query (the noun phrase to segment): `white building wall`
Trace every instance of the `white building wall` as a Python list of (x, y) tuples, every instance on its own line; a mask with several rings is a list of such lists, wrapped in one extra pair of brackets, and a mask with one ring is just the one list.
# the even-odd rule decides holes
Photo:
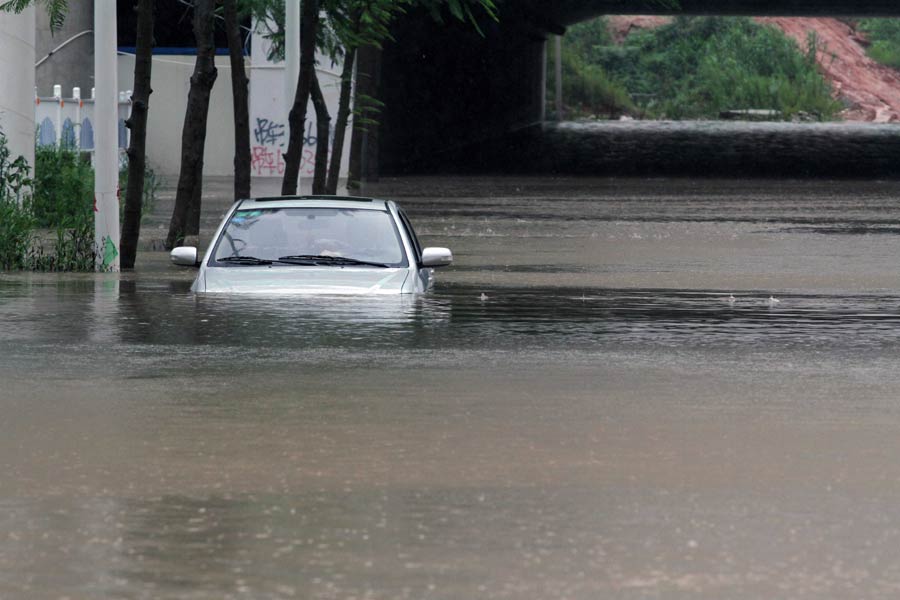
[[(251, 169), (253, 177), (281, 178), (284, 170), (283, 152), (287, 150), (288, 133), (287, 113), (294, 98), (284, 98), (284, 63), (268, 62), (262, 36), (254, 35), (252, 41), (254, 59), (246, 58), (250, 84)], [(195, 57), (187, 55), (154, 55), (147, 139), (147, 157), (150, 165), (166, 178), (177, 178), (180, 166), (182, 129)], [(218, 75), (211, 95), (204, 160), (204, 175), (233, 176), (234, 128), (230, 62), (228, 56), (216, 56)], [(37, 90), (43, 101), (38, 107), (39, 123), (48, 118), (55, 123), (57, 140), (63, 132), (56, 120), (69, 118), (80, 126), (85, 117), (91, 119), (90, 90), (82, 90), (82, 97), (86, 99), (79, 119), (67, 113), (75, 110), (76, 104), (66, 101), (61, 112), (51, 100), (52, 90)], [(331, 148), (333, 144), (333, 127), (338, 107), (341, 65), (319, 55), (317, 72), (332, 120)], [(301, 189), (307, 191), (311, 186), (317, 144), (314, 107), (310, 101), (307, 111), (306, 138), (301, 167)], [(31, 119), (23, 126), (28, 133), (26, 141), (33, 143), (35, 129), (33, 85), (33, 69), (31, 79), (22, 86), (0, 86), (0, 102), (4, 94), (16, 89), (28, 90), (26, 115)], [(134, 56), (120, 54), (117, 61), (119, 90), (133, 90)], [(345, 137), (340, 177), (345, 181), (349, 163), (350, 126)], [(69, 82), (60, 81), (64, 96), (70, 96)], [(122, 105), (121, 118), (127, 118), (128, 106)], [(34, 63), (33, 43), (30, 64)], [(6, 57), (0, 56), (0, 66)]]
[[(147, 153), (149, 164), (160, 173), (169, 178), (177, 177), (180, 168), (181, 138), (190, 84), (190, 78), (194, 68), (195, 56), (155, 55), (153, 59), (150, 105), (148, 118)], [(233, 176), (234, 137), (233, 110), (230, 62), (228, 56), (216, 56), (218, 75), (212, 91), (210, 102), (204, 158), (204, 175)], [(119, 89), (133, 89), (134, 56), (120, 54), (118, 61)]]
[(7, 137), (12, 156), (24, 155), (31, 166), (34, 162), (34, 150), (35, 122), (34, 118), (35, 102), (34, 88), (35, 84), (35, 12), (32, 6), (18, 15), (0, 11), (0, 83), (0, 126)]
[[(251, 39), (253, 56), (250, 79), (251, 170), (254, 177), (282, 177), (284, 170), (283, 153), (287, 151), (289, 129), (287, 116), (293, 102), (293, 90), (286, 91), (284, 62), (271, 62), (267, 60), (268, 42), (260, 34), (254, 34)], [(333, 145), (334, 128), (339, 102), (342, 64), (333, 62), (325, 55), (317, 54), (317, 74), (331, 119), (331, 137), (329, 147), (329, 158)], [(310, 192), (315, 167), (316, 137), (316, 113), (311, 100), (307, 108), (305, 139), (300, 168), (300, 193)], [(340, 175), (342, 185), (346, 180), (349, 164), (350, 128), (349, 124), (345, 136)]]

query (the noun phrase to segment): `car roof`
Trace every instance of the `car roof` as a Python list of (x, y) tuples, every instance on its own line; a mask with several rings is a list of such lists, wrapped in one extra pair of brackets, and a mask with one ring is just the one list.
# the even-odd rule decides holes
[(313, 195), (291, 196), (283, 196), (261, 197), (242, 200), (239, 209), (258, 208), (343, 208), (369, 210), (387, 210), (389, 206), (389, 201), (363, 197), (327, 195)]

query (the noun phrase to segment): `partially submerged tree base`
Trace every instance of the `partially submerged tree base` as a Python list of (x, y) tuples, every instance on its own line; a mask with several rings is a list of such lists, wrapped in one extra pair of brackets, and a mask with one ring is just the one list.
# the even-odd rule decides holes
[(150, 95), (152, 94), (151, 78), (154, 16), (155, 0), (138, 0), (137, 11), (137, 26), (136, 53), (131, 114), (125, 125), (131, 130), (130, 146), (127, 151), (128, 159), (128, 175), (120, 247), (121, 251), (120, 260), (121, 268), (130, 269), (134, 267), (140, 232), (146, 161), (146, 136)]
[(197, 43), (197, 54), (194, 71), (191, 77), (187, 108), (183, 128), (180, 172), (173, 213), (165, 245), (168, 250), (182, 244), (186, 234), (198, 234), (202, 186), (203, 158), (205, 147), (207, 120), (211, 91), (217, 77), (213, 32), (215, 0), (194, 0), (194, 32)]

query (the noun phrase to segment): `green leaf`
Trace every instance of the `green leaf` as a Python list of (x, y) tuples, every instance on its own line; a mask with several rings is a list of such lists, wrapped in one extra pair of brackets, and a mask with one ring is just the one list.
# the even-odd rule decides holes
[(58, 31), (64, 23), (68, 10), (68, 4), (67, 0), (6, 0), (0, 4), (0, 11), (9, 12), (20, 13), (33, 4), (42, 4), (49, 17), (50, 27), (52, 32)]

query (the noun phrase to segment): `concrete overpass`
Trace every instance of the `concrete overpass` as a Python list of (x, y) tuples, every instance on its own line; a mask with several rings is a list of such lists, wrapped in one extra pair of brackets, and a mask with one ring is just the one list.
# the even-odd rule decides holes
[(544, 48), (548, 36), (563, 34), (569, 25), (605, 14), (852, 16), (900, 16), (900, 0), (556, 0), (506, 0), (500, 3), (500, 23), (482, 20), (483, 38), (469, 25), (450, 20), (438, 24), (423, 12), (412, 11), (396, 23), (392, 33), (396, 42), (386, 44), (382, 52), (361, 56), (361, 71), (376, 73), (370, 86), (361, 78), (361, 90), (377, 97), (385, 103), (378, 128), (369, 134), (363, 153), (363, 176), (368, 178), (433, 169), (459, 158), (460, 152), (541, 122), (545, 75)]

